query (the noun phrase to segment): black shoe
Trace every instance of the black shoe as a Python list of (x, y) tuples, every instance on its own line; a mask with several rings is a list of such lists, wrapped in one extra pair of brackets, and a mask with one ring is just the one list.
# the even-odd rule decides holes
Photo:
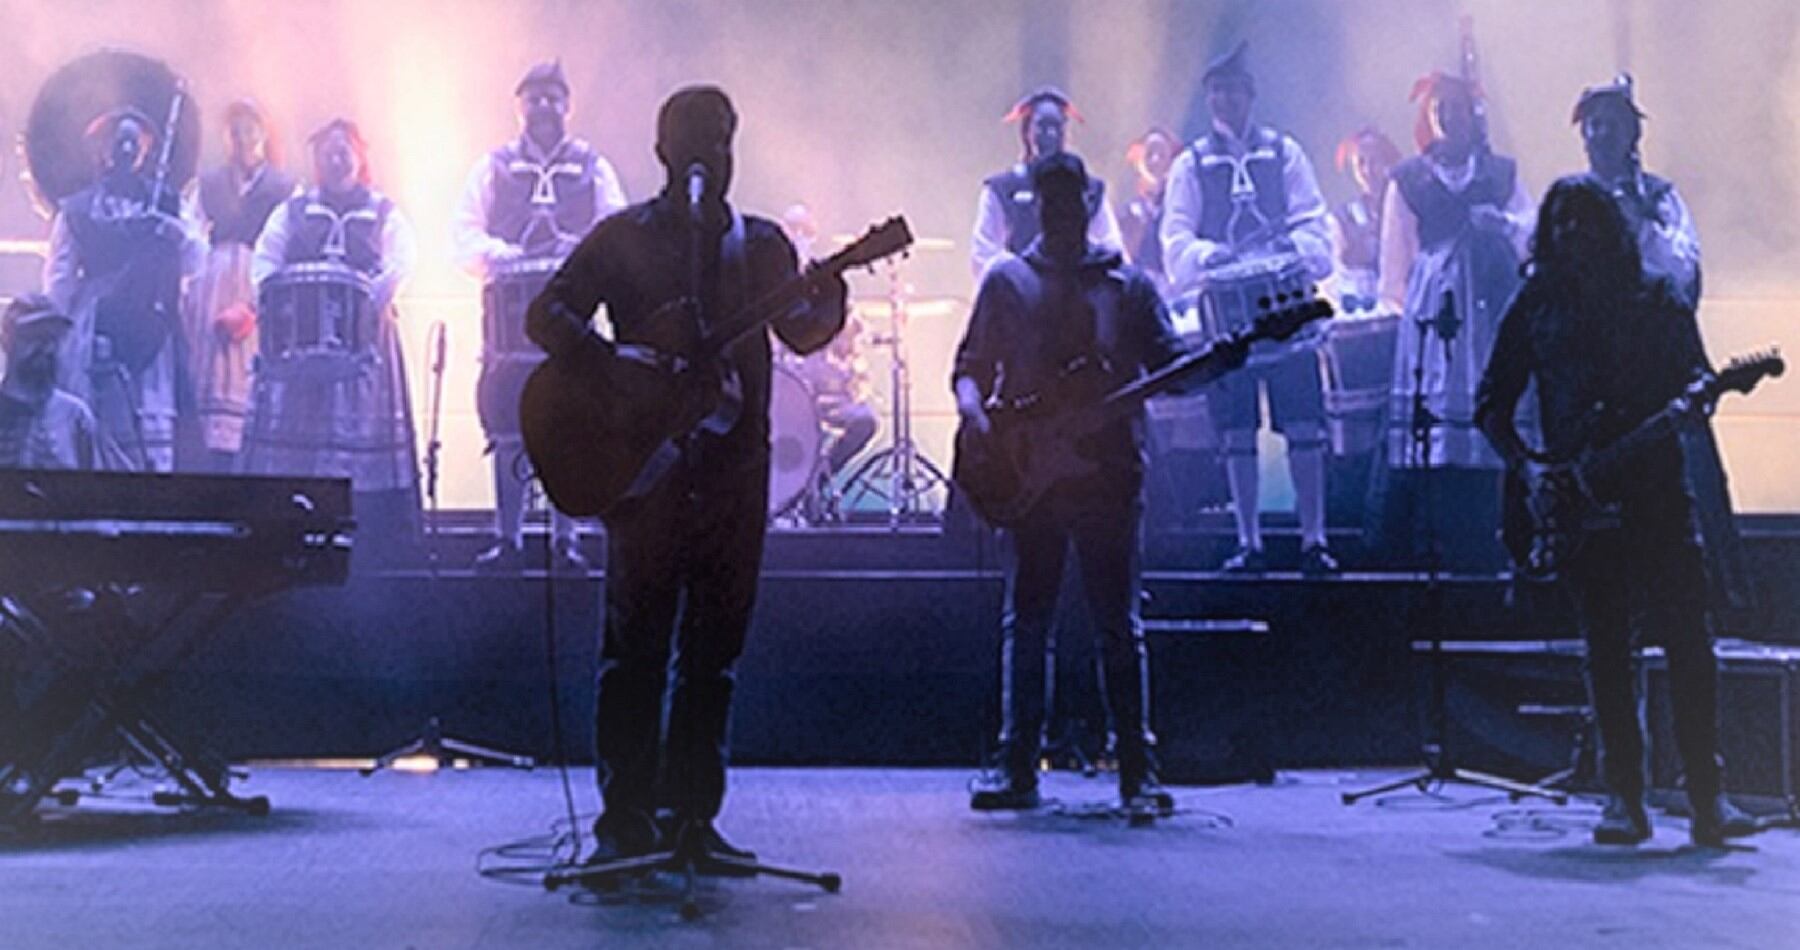
[(474, 571), (485, 573), (498, 573), (522, 571), (524, 564), (524, 557), (521, 547), (502, 539), (477, 555), (472, 564)]
[[(594, 848), (583, 862), (584, 868), (592, 869), (657, 853), (662, 843), (657, 825), (646, 813), (628, 810), (605, 811), (595, 822), (593, 828)], [(608, 891), (616, 889), (625, 877), (643, 873), (638, 870), (582, 880), (583, 885), (593, 890)]]
[(1641, 798), (1629, 798), (1618, 796), (1609, 796), (1601, 819), (1593, 829), (1593, 839), (1596, 844), (1607, 845), (1634, 846), (1647, 840), (1652, 836), (1651, 824)]
[(1746, 837), (1755, 834), (1762, 830), (1756, 819), (1730, 803), (1724, 796), (1719, 795), (1704, 803), (1695, 805), (1690, 827), (1690, 837), (1693, 844), (1700, 847), (1723, 848), (1727, 839)]
[(1340, 569), (1339, 564), (1324, 544), (1307, 545), (1301, 552), (1299, 570), (1304, 576), (1322, 576), (1338, 573)]
[(683, 850), (694, 858), (696, 871), (704, 875), (734, 877), (753, 877), (756, 871), (738, 865), (756, 863), (757, 855), (752, 851), (734, 846), (719, 833), (713, 821), (705, 819), (685, 819), (672, 817), (667, 820), (666, 838), (675, 848)]
[(1239, 547), (1235, 553), (1224, 561), (1219, 570), (1228, 573), (1261, 573), (1268, 570), (1268, 561), (1265, 551), (1261, 548)]
[(971, 790), (970, 808), (977, 811), (1030, 810), (1040, 806), (1041, 799), (1034, 776), (1030, 779), (1018, 778), (1005, 773), (979, 776)]
[(550, 559), (550, 570), (558, 574), (586, 576), (589, 571), (590, 564), (573, 539), (557, 539), (553, 544)]

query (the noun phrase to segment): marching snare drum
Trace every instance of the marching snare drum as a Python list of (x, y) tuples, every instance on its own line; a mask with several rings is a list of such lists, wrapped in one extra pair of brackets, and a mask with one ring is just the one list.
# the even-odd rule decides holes
[[(1276, 310), (1309, 294), (1313, 285), (1300, 258), (1294, 254), (1277, 254), (1228, 264), (1205, 271), (1199, 292), (1183, 297), (1176, 308), (1183, 313), (1176, 325), (1192, 343), (1205, 344), (1250, 327), (1259, 315)], [(1266, 365), (1297, 351), (1317, 347), (1323, 331), (1314, 322), (1286, 342), (1258, 342), (1252, 350), (1251, 365)]]
[(536, 360), (543, 357), (543, 351), (529, 340), (525, 332), (525, 317), (530, 304), (544, 289), (562, 262), (556, 258), (527, 258), (496, 266), (483, 288), (483, 318), (485, 351), (489, 356), (525, 354)]
[(261, 359), (277, 364), (307, 360), (351, 358), (372, 353), (379, 329), (371, 282), (364, 273), (334, 262), (304, 262), (287, 265), (262, 283), (258, 318)]
[(1326, 369), (1325, 404), (1333, 453), (1344, 457), (1373, 451), (1381, 442), (1380, 417), (1390, 392), (1396, 348), (1399, 317), (1389, 312), (1329, 321), (1323, 351)]
[(770, 380), (770, 456), (768, 510), (771, 516), (783, 513), (792, 507), (814, 488), (823, 461), (824, 429), (812, 389), (790, 366), (775, 365)]

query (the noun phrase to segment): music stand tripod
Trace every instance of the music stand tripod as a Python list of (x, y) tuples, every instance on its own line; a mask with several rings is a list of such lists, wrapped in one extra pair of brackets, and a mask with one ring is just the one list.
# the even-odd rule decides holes
[(1344, 805), (1411, 786), (1425, 794), (1433, 786), (1454, 782), (1505, 793), (1514, 801), (1527, 796), (1543, 797), (1559, 805), (1568, 803), (1568, 794), (1537, 784), (1522, 782), (1458, 767), (1448, 749), (1447, 671), (1443, 647), (1441, 542), (1436, 521), (1435, 485), (1431, 435), (1441, 420), (1428, 406), (1424, 386), (1425, 363), (1432, 336), (1442, 343), (1447, 375), (1453, 353), (1452, 346), (1461, 325), (1451, 292), (1446, 291), (1437, 317), (1417, 319), (1418, 341), (1412, 372), (1413, 387), (1409, 424), (1409, 447), (1422, 498), (1426, 560), (1425, 595), (1422, 607), (1415, 612), (1430, 636), (1430, 729), (1421, 748), (1422, 767), (1413, 773), (1364, 789), (1340, 794)]
[(705, 851), (697, 825), (684, 825), (677, 830), (671, 843), (649, 854), (606, 862), (554, 869), (545, 874), (543, 884), (549, 892), (574, 883), (602, 890), (627, 878), (654, 872), (677, 874), (682, 878), (679, 912), (682, 919), (691, 921), (699, 917), (700, 909), (697, 897), (697, 880), (701, 875), (746, 878), (764, 875), (814, 885), (831, 894), (839, 893), (842, 885), (842, 876), (834, 872), (815, 872), (761, 863), (754, 858), (746, 859)]
[(871, 342), (889, 347), (891, 353), (890, 376), (892, 441), (890, 447), (874, 454), (852, 471), (840, 495), (845, 510), (852, 509), (861, 498), (872, 494), (887, 501), (889, 526), (896, 529), (905, 520), (919, 514), (923, 498), (937, 488), (949, 488), (949, 477), (921, 451), (912, 437), (911, 422), (911, 383), (904, 342), (904, 330), (907, 320), (906, 290), (897, 263), (889, 266), (890, 287), (889, 292), (890, 326), (888, 334), (874, 337)]

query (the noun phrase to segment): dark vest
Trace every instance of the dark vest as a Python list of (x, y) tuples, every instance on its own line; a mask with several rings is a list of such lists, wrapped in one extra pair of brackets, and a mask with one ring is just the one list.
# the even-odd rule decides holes
[[(1253, 127), (1246, 138), (1244, 156), (1234, 156), (1217, 133), (1210, 133), (1188, 147), (1193, 156), (1201, 203), (1201, 214), (1196, 233), (1202, 239), (1219, 242), (1240, 239), (1264, 223), (1280, 224), (1288, 215), (1288, 198), (1285, 185), (1282, 136), (1271, 127)], [(1234, 191), (1248, 185), (1249, 205), (1233, 227)]]
[[(1002, 209), (1007, 230), (1006, 249), (1013, 254), (1021, 254), (1041, 234), (1041, 227), (1037, 195), (1031, 186), (1029, 170), (1016, 164), (1013, 168), (985, 179), (984, 186), (994, 193)], [(1100, 211), (1104, 198), (1104, 182), (1089, 174), (1085, 198), (1090, 219)]]
[(1470, 208), (1483, 203), (1504, 208), (1515, 190), (1516, 164), (1509, 158), (1484, 153), (1477, 159), (1473, 178), (1463, 192), (1455, 193), (1446, 188), (1434, 173), (1430, 159), (1424, 155), (1409, 158), (1395, 167), (1391, 177), (1418, 220), (1419, 245), (1421, 249), (1438, 248), (1459, 236), (1469, 224)]
[(209, 225), (209, 240), (214, 247), (226, 244), (254, 245), (269, 217), (294, 191), (294, 179), (272, 166), (265, 165), (256, 181), (247, 192), (242, 189), (234, 168), (227, 164), (202, 176), (199, 188), (199, 201)]
[[(94, 297), (95, 333), (110, 339), (115, 359), (137, 372), (146, 366), (159, 354), (177, 319), (181, 277), (181, 243), (149, 235), (137, 221), (148, 204), (150, 187), (140, 176), (126, 178), (107, 178), (67, 198), (60, 207), (78, 252), (83, 282), (100, 290)], [(166, 189), (158, 206), (170, 216), (179, 213), (179, 199), (173, 189)]]
[(523, 246), (528, 257), (552, 253), (560, 236), (578, 240), (592, 227), (595, 218), (598, 165), (597, 155), (586, 142), (567, 138), (544, 163), (529, 156), (522, 139), (496, 149), (490, 156), (493, 168), (493, 191), (488, 213), (487, 233), (506, 242)]
[(1381, 218), (1379, 207), (1374, 205), (1364, 196), (1335, 207), (1333, 211), (1345, 239), (1339, 264), (1348, 269), (1373, 271), (1379, 267)]
[(382, 265), (381, 233), (393, 205), (385, 196), (360, 186), (348, 195), (327, 201), (316, 189), (290, 199), (287, 206), (292, 227), (284, 262), (288, 264), (337, 259), (354, 269), (371, 274), (380, 270)]

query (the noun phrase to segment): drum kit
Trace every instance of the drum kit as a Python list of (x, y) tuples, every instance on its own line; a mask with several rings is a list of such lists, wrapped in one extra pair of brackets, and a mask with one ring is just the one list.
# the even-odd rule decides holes
[[(885, 295), (853, 301), (854, 315), (844, 332), (858, 336), (846, 346), (833, 345), (845, 354), (832, 359), (852, 361), (863, 347), (886, 349), (889, 367), (889, 445), (861, 461), (840, 480), (833, 480), (826, 460), (835, 434), (822, 409), (825, 399), (840, 397), (820, 391), (799, 359), (778, 360), (770, 385), (771, 456), (769, 510), (772, 521), (797, 526), (842, 520), (853, 512), (878, 505), (890, 528), (940, 513), (950, 485), (948, 475), (922, 451), (912, 436), (911, 379), (905, 335), (911, 316), (948, 315), (962, 311), (959, 302), (949, 298), (915, 298), (896, 258), (885, 265), (889, 288)], [(956, 245), (947, 239), (920, 239), (913, 249), (950, 250)], [(864, 325), (885, 325), (884, 332), (862, 333)]]

